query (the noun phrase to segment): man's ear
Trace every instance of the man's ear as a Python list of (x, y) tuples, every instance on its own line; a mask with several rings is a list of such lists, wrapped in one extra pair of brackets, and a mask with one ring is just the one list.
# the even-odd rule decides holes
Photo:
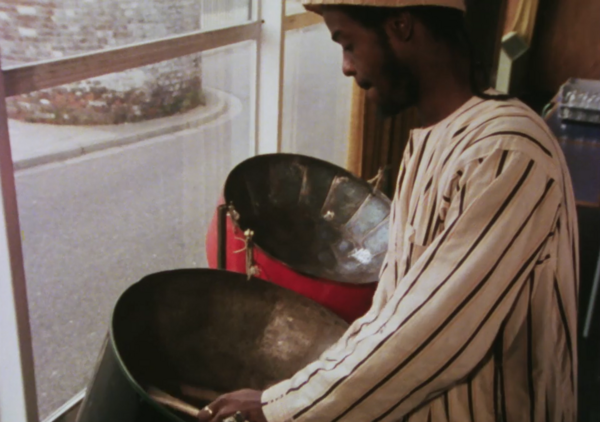
[(386, 23), (386, 30), (390, 36), (391, 35), (399, 40), (404, 41), (408, 41), (412, 38), (414, 29), (414, 18), (410, 13), (401, 11), (398, 14), (388, 19)]

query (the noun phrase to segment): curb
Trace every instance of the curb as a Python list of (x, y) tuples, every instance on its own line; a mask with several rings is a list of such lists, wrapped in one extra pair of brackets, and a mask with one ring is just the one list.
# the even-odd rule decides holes
[[(78, 157), (91, 153), (117, 147), (129, 145), (161, 136), (199, 127), (217, 119), (227, 113), (237, 98), (226, 92), (211, 88), (203, 88), (207, 99), (207, 105), (190, 111), (184, 114), (144, 122), (110, 126), (106, 126), (107, 132), (100, 135), (95, 131), (99, 126), (84, 127), (80, 126), (59, 126), (63, 131), (69, 127), (81, 133), (83, 141), (68, 146), (64, 146), (53, 152), (44, 153), (37, 156), (19, 159), (14, 161), (14, 171), (21, 170)], [(41, 133), (46, 130), (51, 130), (57, 127), (52, 125), (28, 123), (27, 125), (37, 125)], [(94, 139), (85, 144), (86, 128), (90, 133), (90, 137), (95, 136), (100, 139)], [(16, 142), (23, 142), (18, 138)]]

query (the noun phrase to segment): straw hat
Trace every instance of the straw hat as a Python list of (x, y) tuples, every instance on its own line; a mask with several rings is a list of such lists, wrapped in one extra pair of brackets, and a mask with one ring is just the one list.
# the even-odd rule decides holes
[(321, 14), (321, 6), (326, 5), (346, 5), (363, 6), (396, 7), (423, 6), (437, 6), (455, 8), (466, 12), (465, 0), (302, 0), (302, 3), (307, 10)]

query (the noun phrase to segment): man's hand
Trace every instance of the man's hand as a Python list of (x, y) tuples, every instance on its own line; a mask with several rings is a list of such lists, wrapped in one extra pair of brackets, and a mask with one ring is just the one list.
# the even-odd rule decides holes
[(220, 422), (227, 418), (232, 416), (239, 412), (243, 415), (246, 421), (251, 422), (267, 422), (262, 410), (261, 399), (262, 391), (246, 389), (223, 395), (199, 412), (198, 419), (199, 422)]

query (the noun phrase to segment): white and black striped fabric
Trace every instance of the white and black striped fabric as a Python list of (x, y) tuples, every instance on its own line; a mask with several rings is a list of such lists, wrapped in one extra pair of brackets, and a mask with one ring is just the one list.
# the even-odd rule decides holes
[(434, 126), (414, 131), (404, 156), (392, 210), (389, 248), (372, 308), (349, 328), (343, 338), (319, 359), (292, 377), (263, 392), (263, 410), (269, 422), (299, 421), (310, 422), (446, 421), (451, 422), (576, 422), (577, 407), (577, 349), (578, 239), (575, 204), (569, 175), (560, 147), (541, 118), (518, 100), (498, 101), (474, 97), (449, 117)]

